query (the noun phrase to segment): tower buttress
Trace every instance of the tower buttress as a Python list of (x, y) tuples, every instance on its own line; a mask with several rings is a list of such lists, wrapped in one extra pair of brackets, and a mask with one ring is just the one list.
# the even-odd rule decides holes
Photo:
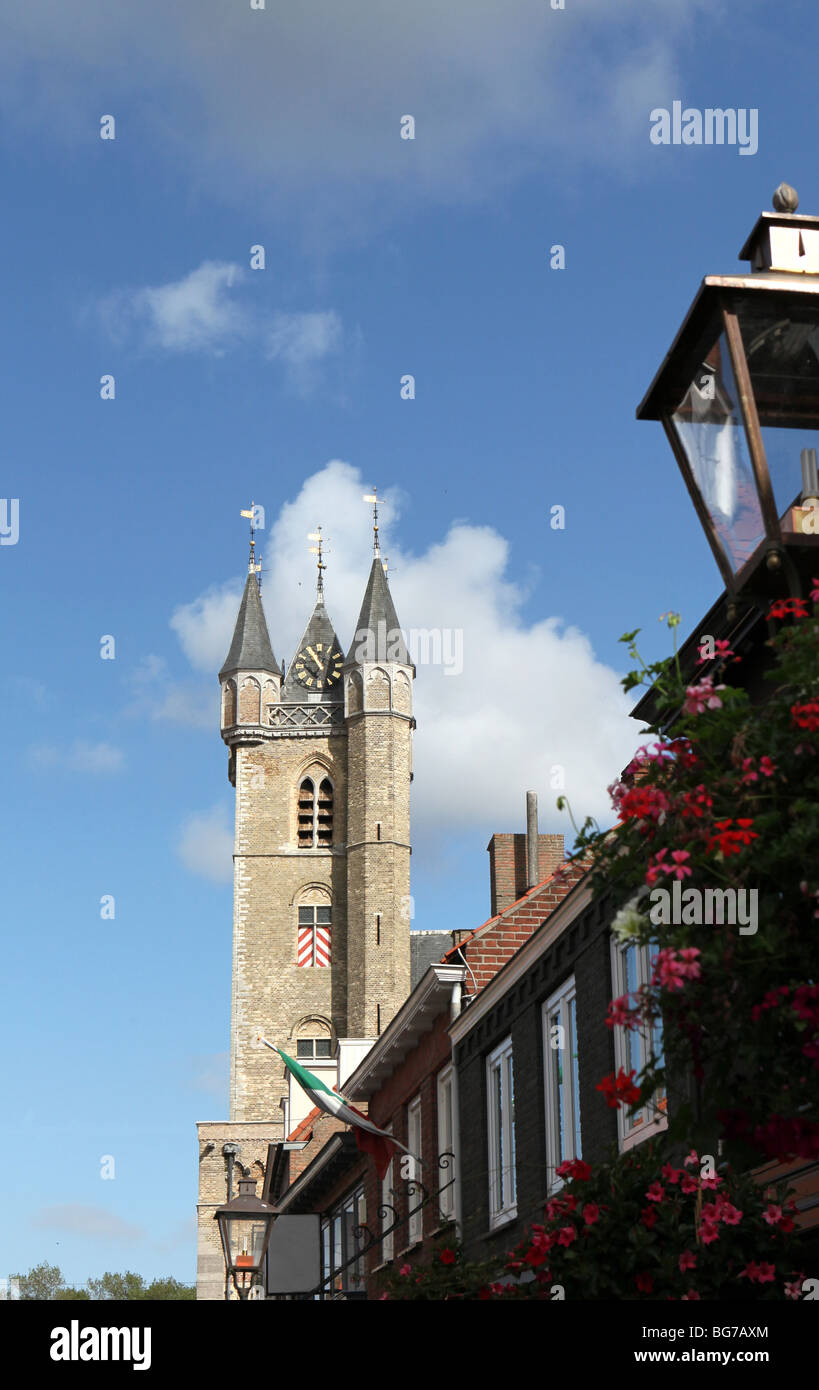
[(412, 681), (416, 672), (408, 654), (376, 543), (375, 555), (353, 643), (345, 669), (345, 721), (348, 733), (348, 949), (347, 953), (348, 1027), (352, 1036), (375, 1038), (384, 1030), (410, 993), (410, 784), (412, 776)]

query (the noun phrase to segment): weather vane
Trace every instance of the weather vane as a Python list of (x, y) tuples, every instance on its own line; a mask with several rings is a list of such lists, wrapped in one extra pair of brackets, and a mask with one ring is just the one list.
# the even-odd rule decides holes
[(248, 574), (256, 574), (259, 590), (261, 590), (261, 576), (262, 566), (261, 561), (257, 562), (255, 558), (255, 533), (256, 505), (252, 501), (250, 510), (242, 510), (240, 513), (241, 517), (246, 518), (250, 520), (250, 550), (248, 568)]
[(310, 553), (317, 555), (317, 567), (318, 571), (317, 590), (317, 600), (323, 602), (324, 595), (323, 580), (323, 572), (327, 567), (322, 558), (323, 554), (323, 546), (322, 527), (318, 526), (315, 533), (310, 533), (307, 538), (318, 543), (310, 547)]
[(373, 514), (374, 556), (380, 557), (379, 539), (378, 508), (377, 488), (374, 487), (372, 493), (363, 495), (363, 501), (373, 504)]

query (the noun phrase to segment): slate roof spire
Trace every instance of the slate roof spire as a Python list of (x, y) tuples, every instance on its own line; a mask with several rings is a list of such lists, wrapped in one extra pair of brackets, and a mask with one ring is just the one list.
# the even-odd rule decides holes
[(385, 572), (385, 564), (377, 552), (372, 565), (348, 660), (355, 664), (373, 660), (398, 662), (408, 666), (412, 665), (398, 619)]
[(246, 670), (267, 672), (281, 676), (281, 670), (273, 653), (261, 599), (257, 574), (251, 571), (248, 575), (238, 614), (229, 652), (219, 673), (220, 679), (237, 672)]

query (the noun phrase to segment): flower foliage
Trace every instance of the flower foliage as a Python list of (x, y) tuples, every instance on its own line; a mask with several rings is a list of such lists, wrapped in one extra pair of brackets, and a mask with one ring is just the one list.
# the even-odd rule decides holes
[(691, 1151), (680, 1167), (664, 1161), (665, 1141), (655, 1140), (640, 1144), (635, 1150), (595, 1169), (579, 1160), (561, 1165), (562, 1188), (546, 1204), (542, 1222), (532, 1225), (523, 1241), (499, 1263), (467, 1263), (458, 1244), (439, 1246), (428, 1263), (402, 1266), (387, 1277), (382, 1297), (398, 1300), (460, 1299), (619, 1300), (649, 1299), (750, 1301), (800, 1298), (804, 1276), (794, 1244), (793, 1204), (786, 1201), (783, 1188), (763, 1189), (751, 1176), (716, 1170), (711, 1159)]
[(672, 1137), (711, 1148), (722, 1138), (729, 1158), (744, 1163), (819, 1157), (819, 992), (816, 983), (816, 947), (819, 925), (819, 593), (815, 587), (811, 614), (807, 600), (780, 600), (770, 608), (771, 689), (751, 702), (746, 691), (718, 681), (721, 675), (735, 675), (740, 657), (726, 642), (702, 642), (696, 677), (684, 678), (677, 655), (647, 667), (637, 653), (635, 631), (622, 637), (638, 667), (622, 681), (627, 690), (642, 684), (654, 688), (654, 741), (641, 748), (610, 791), (618, 823), (604, 833), (586, 821), (572, 855), (591, 862), (593, 890), (623, 905), (612, 926), (620, 941), (649, 946), (653, 961), (652, 979), (635, 994), (611, 1001), (608, 1024), (641, 1029), (651, 1039), (662, 1019), (664, 1057), (653, 1055), (629, 1091), (613, 1076), (600, 1083), (610, 1104), (643, 1105), (675, 1075), (695, 1078), (693, 1102), (672, 1106)]

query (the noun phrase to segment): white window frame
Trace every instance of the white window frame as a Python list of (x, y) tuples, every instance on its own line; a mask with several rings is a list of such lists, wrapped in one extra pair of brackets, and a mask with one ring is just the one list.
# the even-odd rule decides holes
[[(659, 1105), (666, 1098), (658, 1092), (653, 1099), (632, 1117), (622, 1103), (617, 1112), (619, 1150), (624, 1152), (641, 1142), (664, 1131), (668, 1125), (667, 1113)], [(628, 992), (627, 956), (630, 949), (636, 952), (636, 988), (650, 981), (652, 972), (651, 960), (658, 947), (626, 941), (621, 944), (612, 934), (611, 950), (612, 998), (618, 998)], [(648, 1035), (645, 1027), (631, 1031), (620, 1025), (613, 1027), (616, 1072), (622, 1067), (627, 1075), (633, 1067), (639, 1076), (648, 1056)]]
[[(408, 1105), (407, 1118), (407, 1146), (412, 1155), (407, 1165), (409, 1182), (420, 1182), (420, 1165), (415, 1156), (421, 1157), (422, 1127), (421, 1097), (419, 1093)], [(423, 1208), (410, 1216), (408, 1222), (408, 1246), (412, 1246), (421, 1241), (423, 1234)], [(417, 1191), (415, 1195), (409, 1198), (408, 1203), (410, 1209), (420, 1201)]]
[[(395, 1159), (391, 1158), (384, 1177), (380, 1184), (381, 1206), (389, 1204), (394, 1207), (392, 1196), (394, 1164)], [(386, 1264), (392, 1261), (394, 1250), (394, 1231), (392, 1230), (382, 1237), (381, 1250), (381, 1263)], [(393, 1214), (389, 1213), (381, 1218), (381, 1227), (383, 1232), (384, 1227), (393, 1223), (395, 1218)], [(392, 1124), (384, 1128), (384, 1133), (388, 1135), (392, 1134)]]
[[(514, 1076), (512, 1040), (511, 1035), (489, 1055), (486, 1062), (488, 1129), (488, 1162), (490, 1227), (494, 1228), (515, 1218), (517, 1214), (516, 1189), (516, 1157), (514, 1111)], [(500, 1118), (496, 1112), (497, 1080), (500, 1079)]]
[(439, 1071), (436, 1083), (437, 1105), (438, 1158), (448, 1153), (452, 1155), (447, 1168), (438, 1168), (438, 1182), (448, 1184), (440, 1195), (438, 1207), (439, 1220), (442, 1225), (457, 1219), (457, 1196), (458, 1180), (456, 1135), (456, 1079), (455, 1068), (450, 1064)]
[[(556, 1175), (556, 1170), (562, 1163), (582, 1157), (582, 1135), (579, 1088), (579, 1057), (576, 1068), (574, 1060), (578, 1050), (576, 1032), (577, 996), (575, 979), (572, 975), (550, 997), (542, 1007), (546, 1134), (547, 1193), (552, 1193), (563, 1186), (563, 1179)], [(561, 1083), (563, 1090), (564, 1106), (563, 1141), (561, 1145), (558, 1082), (555, 1072), (555, 1064), (562, 1065)], [(551, 1029), (555, 1025), (561, 1027), (563, 1048), (554, 1048)], [(556, 1025), (551, 1022), (556, 1013), (560, 1022)], [(580, 1144), (576, 1139), (580, 1129)]]

